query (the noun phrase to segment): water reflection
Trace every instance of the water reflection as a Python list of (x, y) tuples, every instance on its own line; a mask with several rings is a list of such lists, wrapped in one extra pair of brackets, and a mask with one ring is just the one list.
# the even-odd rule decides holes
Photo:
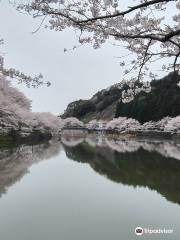
[[(163, 239), (179, 239), (180, 207), (179, 209), (180, 199), (179, 193), (180, 187), (180, 175), (179, 144), (174, 142), (131, 139), (114, 139), (101, 136), (75, 137), (64, 136), (59, 140), (53, 140), (43, 144), (32, 146), (22, 146), (11, 149), (0, 149), (0, 195), (7, 192), (0, 200), (0, 219), (1, 239), (8, 240), (15, 238), (19, 240), (29, 240), (36, 239), (41, 240), (58, 239), (79, 240), (90, 240), (94, 239), (103, 240), (135, 239), (134, 230), (137, 226), (159, 228), (175, 229), (172, 238), (168, 235)], [(51, 159), (44, 163), (30, 168), (32, 164), (46, 159)], [(162, 235), (155, 235), (153, 239), (162, 239)], [(21, 182), (9, 189), (9, 187), (21, 179)], [(141, 188), (135, 188), (131, 186), (145, 186)], [(170, 201), (179, 204), (171, 204)], [(147, 235), (144, 239), (151, 237)], [(26, 175), (30, 170), (30, 174)], [(156, 190), (159, 194), (152, 190)]]
[(42, 144), (29, 146), (25, 145), (22, 145), (16, 148), (6, 149), (0, 149), (0, 196), (4, 193), (6, 193), (8, 188), (9, 187), (16, 182), (20, 180), (23, 176), (29, 172), (29, 170), (28, 170), (31, 166), (33, 164), (43, 160), (48, 159), (59, 154), (61, 149), (61, 144), (57, 140), (53, 140)]
[(180, 204), (180, 144), (172, 141), (159, 141), (132, 139), (124, 139), (118, 140), (101, 136), (94, 136), (86, 138), (68, 137), (63, 136), (62, 141), (67, 157), (75, 161), (83, 163), (88, 163), (95, 171), (113, 181), (136, 187), (137, 186), (143, 186), (156, 191), (165, 197), (168, 200)]
[(178, 142), (168, 141), (158, 141), (134, 139), (118, 139), (108, 138), (104, 136), (90, 136), (86, 137), (68, 136), (62, 136), (60, 141), (55, 139), (43, 144), (31, 146), (27, 146), (23, 145), (17, 148), (7, 149), (0, 149), (0, 196), (7, 191), (8, 187), (18, 181), (27, 173), (31, 165), (38, 162), (58, 155), (63, 147), (64, 150), (68, 159), (83, 163), (87, 163), (98, 173), (105, 176), (109, 179), (115, 182), (136, 187), (137, 186), (143, 186), (156, 191), (165, 197), (168, 200), (180, 204), (180, 145)]

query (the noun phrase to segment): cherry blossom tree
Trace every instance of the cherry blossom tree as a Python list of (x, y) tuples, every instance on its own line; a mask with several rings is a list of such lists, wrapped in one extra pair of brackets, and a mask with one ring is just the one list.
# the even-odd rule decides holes
[(89, 129), (94, 129), (98, 128), (98, 120), (94, 119), (92, 120), (86, 124), (86, 127)]
[(44, 129), (57, 132), (58, 131), (63, 127), (63, 123), (60, 117), (58, 117), (49, 112), (41, 112), (39, 113), (33, 113), (32, 115), (37, 122), (37, 123), (36, 127), (40, 129)]
[[(180, 0), (129, 0), (125, 1), (115, 0), (48, 0), (44, 1), (40, 0), (30, 0), (27, 4), (23, 3), (18, 5), (18, 10), (22, 11), (26, 11), (31, 14), (34, 18), (41, 17), (42, 19), (41, 25), (47, 20), (48, 22), (46, 26), (53, 30), (61, 31), (67, 28), (74, 28), (78, 36), (79, 44), (91, 43), (96, 50), (109, 40), (115, 40), (114, 44), (119, 44), (129, 51), (132, 57), (127, 56), (123, 56), (123, 60), (120, 64), (124, 69), (124, 75), (130, 74), (132, 81), (141, 81), (143, 77), (148, 75), (151, 79), (156, 76), (150, 70), (150, 65), (157, 61), (163, 71), (180, 71), (180, 65), (179, 59), (180, 53)], [(72, 48), (75, 49), (77, 45)]]
[(164, 117), (164, 118), (156, 122), (157, 121), (150, 121), (145, 123), (141, 126), (141, 130), (144, 131), (166, 131), (167, 129), (166, 130), (166, 125), (167, 125), (169, 121), (171, 121), (172, 118), (168, 117)]
[(113, 130), (122, 131), (120, 132), (125, 131), (134, 131), (139, 129), (141, 125), (140, 124), (137, 120), (130, 118), (123, 117), (119, 117), (119, 118), (114, 119), (108, 122), (106, 126), (106, 129), (109, 130)]
[(84, 123), (79, 120), (78, 119), (74, 117), (69, 117), (71, 118), (67, 118), (62, 120), (63, 128), (73, 128), (84, 127)]
[(14, 87), (12, 87), (11, 82), (8, 80), (2, 75), (0, 75), (0, 106), (1, 110), (3, 108), (8, 110), (12, 110), (14, 109), (16, 111), (17, 106), (22, 109), (27, 110), (29, 111), (31, 108), (31, 102), (30, 100), (26, 98), (26, 96), (17, 89)]
[(27, 118), (27, 114), (25, 113), (29, 113), (31, 110), (31, 102), (30, 100), (26, 98), (26, 96), (17, 89), (11, 86), (11, 83), (2, 75), (0, 75), (0, 121), (0, 125), (2, 128), (7, 127), (15, 129), (18, 129), (18, 123), (24, 114), (26, 119)]
[(165, 126), (165, 131), (176, 132), (180, 133), (180, 116), (177, 116), (177, 117), (170, 119)]
[(5, 76), (0, 75), (0, 133), (6, 133), (11, 129), (31, 132), (35, 129), (42, 131), (58, 132), (62, 127), (62, 119), (52, 114), (47, 112), (37, 113), (31, 111), (31, 101), (22, 93), (17, 89), (11, 85), (11, 82), (7, 80)]

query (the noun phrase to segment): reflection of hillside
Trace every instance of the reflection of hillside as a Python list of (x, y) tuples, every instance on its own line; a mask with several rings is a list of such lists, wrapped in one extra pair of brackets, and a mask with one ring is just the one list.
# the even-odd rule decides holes
[(1, 149), (0, 152), (0, 195), (6, 192), (9, 186), (10, 186), (21, 179), (28, 171), (29, 167), (33, 164), (39, 162), (39, 161), (47, 159), (57, 155), (60, 151), (61, 147), (60, 148), (60, 143), (55, 141), (49, 141), (49, 142), (42, 144), (38, 145), (28, 146), (23, 145), (17, 148), (7, 149)]
[[(103, 175), (107, 176), (111, 180), (136, 187), (137, 186), (143, 186), (157, 191), (169, 200), (180, 204), (180, 161), (174, 158), (179, 158), (180, 150), (179, 146), (171, 143), (156, 142), (134, 141), (122, 141), (108, 140), (106, 139), (102, 141), (102, 146), (96, 138), (93, 144), (93, 139), (87, 141), (87, 140), (74, 147), (64, 146), (68, 158), (72, 159), (79, 162), (88, 163), (94, 170)], [(87, 143), (91, 141), (91, 145)], [(167, 145), (169, 149), (165, 149)]]

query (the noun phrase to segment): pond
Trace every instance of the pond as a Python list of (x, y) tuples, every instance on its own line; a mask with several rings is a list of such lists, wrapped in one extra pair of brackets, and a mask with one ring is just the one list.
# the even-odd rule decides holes
[[(0, 239), (5, 240), (101, 240), (166, 239), (180, 240), (180, 146), (178, 142), (147, 139), (114, 139), (103, 136), (88, 136), (84, 137), (70, 136), (64, 136), (60, 139), (55, 139), (42, 144), (30, 146), (22, 145), (16, 148), (6, 149), (0, 149)], [(144, 231), (157, 229), (164, 230), (169, 230), (169, 233), (144, 233), (141, 237), (135, 234), (135, 227), (141, 227)]]

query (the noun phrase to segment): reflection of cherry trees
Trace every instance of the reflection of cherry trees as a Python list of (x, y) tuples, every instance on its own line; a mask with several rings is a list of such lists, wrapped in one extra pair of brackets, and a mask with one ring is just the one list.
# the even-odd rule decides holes
[(133, 140), (116, 140), (109, 138), (110, 139), (106, 139), (106, 142), (109, 147), (114, 150), (118, 152), (135, 152), (139, 150), (141, 148), (149, 152), (156, 152), (160, 154), (165, 157), (174, 158), (180, 160), (180, 144), (172, 141), (160, 141), (144, 140), (138, 141), (137, 139)]
[(63, 146), (68, 158), (81, 163), (87, 163), (97, 173), (115, 182), (125, 185), (147, 187), (151, 190), (155, 190), (166, 198), (168, 200), (180, 204), (180, 197), (179, 193), (180, 189), (180, 144), (169, 141), (160, 141), (133, 139), (116, 139), (101, 137), (98, 142), (96, 137), (91, 136), (90, 142), (95, 144), (89, 144), (89, 138), (84, 138), (84, 142), (72, 147), (65, 145)]
[[(123, 178), (125, 172), (127, 171), (126, 175), (130, 177), (127, 173), (129, 171), (136, 176), (137, 173), (134, 169), (134, 165), (137, 169), (143, 166), (141, 170), (145, 168), (143, 179), (141, 179), (142, 175), (137, 177), (144, 181), (146, 174), (146, 172), (156, 178), (160, 172), (167, 171), (167, 176), (171, 178), (172, 183), (169, 182), (168, 186), (173, 184), (174, 177), (171, 173), (176, 174), (176, 179), (177, 181), (179, 169), (175, 166), (179, 167), (180, 153), (180, 144), (172, 141), (149, 140), (131, 139), (114, 139), (103, 136), (91, 135), (82, 137), (67, 135), (69, 136), (63, 136), (61, 140), (55, 139), (43, 144), (31, 146), (22, 145), (17, 148), (9, 149), (0, 149), (0, 194), (6, 193), (9, 187), (21, 179), (24, 175), (28, 173), (30, 167), (34, 164), (44, 160), (52, 158), (58, 155), (63, 148), (66, 153), (68, 158), (84, 162), (89, 162), (93, 168), (101, 174), (105, 175), (116, 181), (121, 181), (121, 177)], [(133, 182), (138, 179), (132, 177), (130, 183), (131, 184), (145, 184), (140, 182)], [(156, 163), (158, 170), (157, 174), (154, 165)], [(146, 184), (149, 184), (148, 179)], [(165, 168), (166, 165), (170, 167)]]
[(156, 152), (160, 154), (165, 157), (173, 158), (179, 160), (180, 160), (180, 145), (178, 142), (167, 140), (152, 140), (135, 138), (131, 139), (127, 139), (126, 137), (120, 138), (114, 138), (110, 136), (98, 135), (91, 134), (93, 135), (81, 136), (72, 136), (68, 135), (67, 137), (63, 136), (62, 137), (62, 142), (65, 146), (69, 146), (69, 147), (73, 146), (77, 146), (81, 143), (85, 142), (90, 146), (95, 148), (96, 147), (104, 147), (109, 148), (114, 151), (120, 152), (121, 153), (136, 152), (140, 149), (144, 149), (145, 151), (152, 152)]
[(61, 150), (61, 145), (59, 141), (58, 141), (53, 140), (46, 143), (38, 145), (28, 146), (23, 145), (17, 148), (9, 149), (0, 149), (0, 194), (5, 193), (11, 185), (20, 180), (24, 175), (28, 173), (30, 167), (34, 164), (40, 162), (40, 161), (49, 159), (59, 154)]
[(66, 136), (62, 136), (61, 139), (62, 143), (67, 146), (74, 147), (72, 146), (76, 146), (84, 141), (84, 138), (82, 137), (77, 137), (79, 138), (67, 135)]

